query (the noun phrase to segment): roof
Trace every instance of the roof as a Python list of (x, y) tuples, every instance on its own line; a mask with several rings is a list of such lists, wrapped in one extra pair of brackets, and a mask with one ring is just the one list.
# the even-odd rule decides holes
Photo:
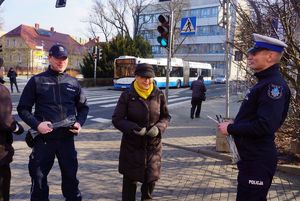
[(21, 25), (12, 30), (3, 36), (9, 37), (13, 37), (18, 36), (24, 39), (25, 43), (32, 49), (36, 49), (36, 46), (43, 46), (44, 50), (48, 51), (54, 44), (61, 44), (65, 46), (71, 54), (82, 54), (85, 50), (85, 48), (70, 36), (70, 35), (57, 32), (52, 28), (49, 30), (37, 28), (21, 24)]

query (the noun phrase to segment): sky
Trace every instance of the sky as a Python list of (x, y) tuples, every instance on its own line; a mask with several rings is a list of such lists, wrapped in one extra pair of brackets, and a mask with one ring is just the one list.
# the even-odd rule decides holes
[(80, 37), (87, 39), (89, 36), (88, 27), (88, 23), (82, 21), (86, 21), (90, 12), (91, 8), (93, 4), (94, 0), (67, 0), (67, 5), (63, 8), (55, 8), (56, 0), (5, 0), (2, 4), (0, 8), (0, 16), (2, 17), (3, 25), (3, 30), (6, 32), (10, 31), (15, 28), (22, 24), (28, 25), (34, 27), (35, 23), (38, 23), (42, 29), (50, 29), (50, 27), (54, 27), (54, 30), (58, 32), (68, 34), (73, 36)]

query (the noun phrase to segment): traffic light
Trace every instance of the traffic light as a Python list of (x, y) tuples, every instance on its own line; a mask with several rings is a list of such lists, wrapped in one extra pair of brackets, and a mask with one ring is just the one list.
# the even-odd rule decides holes
[(160, 23), (160, 24), (157, 28), (157, 29), (160, 34), (161, 35), (157, 37), (157, 40), (161, 46), (167, 48), (169, 43), (169, 38), (170, 24), (170, 20), (169, 16), (165, 15), (159, 15), (158, 19)]
[(56, 6), (54, 7), (59, 8), (67, 6), (66, 5), (66, 1), (68, 0), (57, 0), (56, 2)]
[(97, 57), (100, 61), (102, 57), (102, 50), (99, 46), (97, 49)]

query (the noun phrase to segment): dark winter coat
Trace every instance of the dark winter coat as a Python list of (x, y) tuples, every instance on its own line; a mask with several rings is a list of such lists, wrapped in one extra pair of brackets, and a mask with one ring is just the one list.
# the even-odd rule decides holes
[(205, 100), (205, 96), (206, 88), (202, 80), (194, 80), (191, 85), (190, 89), (192, 90), (192, 98), (200, 98), (201, 100)]
[(12, 110), (12, 104), (10, 94), (8, 90), (4, 85), (0, 84), (0, 136), (0, 166), (6, 164), (10, 163), (12, 161), (13, 153), (14, 155), (14, 150), (11, 144), (13, 139), (12, 133), (15, 122), (11, 114)]
[[(161, 139), (162, 135), (167, 127), (170, 120), (170, 116), (168, 110), (165, 97), (162, 91), (155, 87), (149, 97), (145, 100), (140, 97), (139, 96), (134, 89), (133, 84), (130, 90), (124, 91), (121, 95), (119, 99), (112, 118), (113, 125), (123, 133), (121, 144), (119, 160), (119, 172), (132, 180), (143, 182), (149, 182), (158, 180), (160, 176), (162, 146)], [(154, 125), (158, 127), (160, 132), (157, 136), (153, 138), (149, 136), (140, 136), (133, 133), (133, 129), (136, 129), (144, 127), (150, 128)]]
[(8, 78), (9, 76), (10, 82), (16, 82), (16, 79), (17, 75), (16, 71), (12, 70), (9, 70), (7, 76)]

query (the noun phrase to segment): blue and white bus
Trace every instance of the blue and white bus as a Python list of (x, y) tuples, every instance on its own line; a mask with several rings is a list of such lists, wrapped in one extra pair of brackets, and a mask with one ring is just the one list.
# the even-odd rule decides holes
[[(116, 89), (129, 88), (135, 76), (134, 74), (135, 68), (138, 63), (146, 63), (152, 65), (154, 69), (155, 73), (154, 83), (160, 88), (166, 87), (166, 74), (167, 58), (141, 58), (130, 56), (122, 56), (115, 59), (114, 64), (114, 88)], [(201, 74), (204, 78), (205, 84), (211, 84), (211, 65), (207, 63), (193, 62), (184, 61), (180, 58), (171, 58), (171, 69), (169, 80), (169, 86), (178, 88), (180, 87), (189, 86), (192, 81), (196, 79)]]

